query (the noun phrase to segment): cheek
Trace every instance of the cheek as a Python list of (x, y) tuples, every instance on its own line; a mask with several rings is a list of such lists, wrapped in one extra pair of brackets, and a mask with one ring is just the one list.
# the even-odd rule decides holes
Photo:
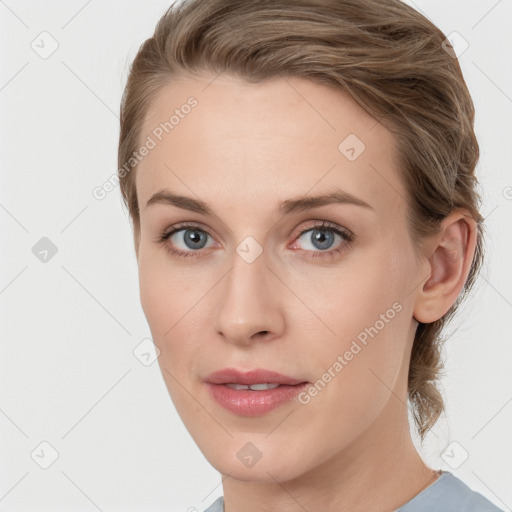
[[(406, 257), (390, 247), (384, 245), (370, 251), (355, 253), (345, 260), (342, 265), (328, 273), (310, 275), (300, 280), (294, 287), (300, 295), (308, 298), (308, 306), (329, 329), (322, 329), (329, 343), (333, 345), (355, 337), (378, 322), (378, 331), (383, 330), (383, 320), (386, 324), (391, 323), (396, 324), (396, 309), (403, 306), (409, 292), (407, 275), (409, 263)], [(399, 304), (393, 308), (394, 303)]]
[(304, 436), (330, 441), (315, 445), (318, 452), (315, 457), (328, 458), (333, 446), (342, 448), (352, 442), (375, 421), (390, 400), (396, 400), (397, 386), (406, 362), (407, 330), (408, 321), (405, 307), (397, 301), (393, 290), (385, 293), (378, 287), (379, 282), (373, 279), (361, 281), (354, 292), (337, 294), (336, 306), (329, 318), (324, 318), (335, 333), (328, 336), (312, 350), (304, 345), (302, 353), (307, 354), (310, 366), (316, 370), (314, 385), (316, 396), (304, 397), (303, 407), (308, 419), (308, 426)]
[(178, 382), (186, 381), (187, 362), (190, 358), (191, 342), (192, 333), (187, 331), (186, 327), (189, 317), (186, 311), (190, 309), (188, 295), (182, 292), (183, 282), (175, 272), (171, 274), (158, 262), (159, 256), (149, 254), (141, 247), (139, 262), (139, 279), (140, 301), (151, 332), (153, 341), (159, 351), (158, 362), (160, 369), (171, 399), (178, 410), (183, 410), (181, 391)]
[[(143, 311), (150, 329), (153, 341), (160, 352), (158, 359), (162, 374), (170, 391), (174, 389), (174, 380), (171, 375), (177, 377), (176, 373), (180, 368), (175, 368), (177, 360), (183, 364), (186, 357), (186, 350), (190, 349), (190, 341), (191, 333), (186, 331), (186, 326), (193, 314), (193, 310), (188, 313), (192, 297), (188, 296), (191, 292), (183, 292), (183, 281), (176, 272), (171, 273), (158, 264), (158, 258), (146, 255), (142, 249), (139, 261), (139, 279), (140, 301)], [(183, 336), (188, 336), (184, 341)]]
[(407, 285), (408, 259), (389, 246), (349, 263), (329, 280), (322, 280), (322, 286), (318, 286), (318, 281), (309, 291), (309, 304), (328, 328), (322, 328), (322, 339), (312, 354), (310, 347), (303, 346), (304, 353), (309, 353), (314, 366), (320, 373), (315, 377), (334, 383), (326, 386), (327, 395), (333, 393), (332, 400), (353, 417), (373, 416), (388, 398), (403, 366), (408, 347), (411, 318)]
[(172, 319), (170, 315), (174, 311), (173, 302), (175, 295), (172, 284), (167, 281), (164, 275), (160, 272), (159, 267), (151, 256), (147, 253), (141, 244), (139, 260), (139, 283), (140, 299), (141, 305), (153, 335), (155, 342), (161, 340), (166, 331), (169, 329)]
[[(139, 264), (139, 280), (140, 302), (152, 334), (153, 341), (160, 351), (159, 363), (174, 375), (184, 376), (190, 371), (196, 355), (200, 350), (200, 345), (205, 338), (204, 308), (208, 307), (207, 291), (212, 286), (206, 275), (201, 275), (195, 268), (171, 264), (162, 249), (154, 251), (141, 245)], [(164, 378), (172, 385), (173, 379), (164, 373)]]
[(141, 305), (155, 339), (161, 342), (168, 334), (170, 329), (177, 325), (197, 299), (196, 296), (200, 296), (200, 291), (197, 279), (189, 275), (185, 269), (170, 263), (169, 258), (163, 248), (152, 248), (148, 242), (143, 240), (140, 246), (138, 269), (140, 298)]

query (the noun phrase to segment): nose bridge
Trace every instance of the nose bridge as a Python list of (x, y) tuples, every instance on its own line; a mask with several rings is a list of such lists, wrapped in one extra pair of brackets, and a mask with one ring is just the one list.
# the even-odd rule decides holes
[(268, 259), (257, 242), (246, 239), (237, 247), (232, 259), (232, 267), (224, 284), (217, 314), (217, 332), (230, 342), (238, 344), (250, 343), (253, 336), (258, 333), (265, 332), (268, 336), (277, 333), (281, 327), (280, 313), (274, 287), (271, 282), (271, 272), (267, 267)]

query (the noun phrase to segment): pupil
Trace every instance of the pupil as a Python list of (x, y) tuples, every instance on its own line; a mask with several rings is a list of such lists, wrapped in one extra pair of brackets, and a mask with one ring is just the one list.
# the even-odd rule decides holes
[[(325, 249), (329, 248), (333, 241), (333, 235), (330, 231), (317, 230), (312, 231), (312, 239), (313, 245), (320, 249)], [(319, 246), (315, 245), (319, 242)]]
[(192, 248), (197, 248), (197, 246), (201, 241), (205, 242), (206, 237), (205, 237), (204, 233), (203, 233), (196, 231), (187, 230), (186, 233), (187, 233), (186, 240), (187, 246), (189, 241), (190, 242), (192, 243)]

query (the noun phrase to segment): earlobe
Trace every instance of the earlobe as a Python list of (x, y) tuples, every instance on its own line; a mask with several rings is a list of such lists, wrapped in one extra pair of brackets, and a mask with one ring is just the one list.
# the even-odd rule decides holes
[(431, 323), (441, 318), (453, 305), (463, 288), (470, 270), (476, 246), (477, 228), (475, 220), (462, 210), (456, 210), (443, 220), (439, 232), (434, 238), (430, 248), (431, 254), (427, 262), (428, 275), (422, 285), (419, 286), (414, 312), (415, 319), (422, 323)]

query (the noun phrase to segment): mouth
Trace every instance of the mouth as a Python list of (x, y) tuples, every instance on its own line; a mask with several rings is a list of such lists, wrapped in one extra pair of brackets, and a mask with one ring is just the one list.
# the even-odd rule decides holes
[(263, 415), (278, 407), (290, 402), (310, 384), (308, 381), (287, 376), (273, 371), (258, 369), (245, 372), (230, 367), (210, 374), (205, 380), (211, 397), (224, 408), (238, 415), (251, 417)]

